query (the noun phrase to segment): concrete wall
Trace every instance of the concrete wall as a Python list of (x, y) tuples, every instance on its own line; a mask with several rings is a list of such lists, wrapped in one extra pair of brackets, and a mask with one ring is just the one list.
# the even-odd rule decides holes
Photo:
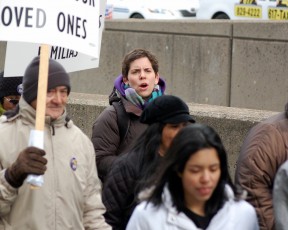
[[(244, 21), (222, 20), (202, 21), (196, 20), (182, 21), (136, 20), (106, 20), (105, 30), (103, 35), (99, 68), (72, 73), (72, 91), (81, 93), (100, 94), (109, 95), (114, 79), (120, 73), (123, 56), (129, 51), (139, 47), (148, 49), (155, 53), (159, 60), (160, 66), (160, 74), (167, 82), (167, 93), (179, 96), (186, 101), (205, 104), (277, 111), (282, 111), (288, 97), (288, 82), (286, 62), (288, 58), (288, 23), (279, 21)], [(0, 42), (0, 67), (4, 66), (5, 44)]]
[[(244, 109), (211, 105), (204, 104), (188, 103), (190, 111), (190, 114), (194, 116), (197, 122), (205, 123), (213, 127), (220, 135), (227, 150), (230, 169), (230, 172), (233, 178), (235, 170), (236, 162), (241, 145), (249, 129), (260, 121), (277, 113), (278, 112), (260, 110)], [(98, 116), (108, 104), (107, 95), (85, 94), (75, 93), (71, 93), (68, 106), (68, 113), (73, 120), (75, 124), (79, 126), (90, 138), (91, 136), (93, 123)]]
[(256, 21), (206, 21), (179, 21), (127, 20), (106, 21), (106, 28), (103, 35), (100, 62), (100, 68), (72, 74), (73, 91), (83, 93), (110, 94), (114, 78), (120, 73), (122, 59), (126, 52), (139, 47), (148, 49), (154, 52), (159, 59), (160, 65), (160, 73), (167, 82), (167, 93), (179, 96), (185, 100), (198, 103), (225, 106), (282, 111), (288, 97), (288, 83), (286, 61), (288, 57), (288, 45), (287, 38), (288, 26), (287, 22)]

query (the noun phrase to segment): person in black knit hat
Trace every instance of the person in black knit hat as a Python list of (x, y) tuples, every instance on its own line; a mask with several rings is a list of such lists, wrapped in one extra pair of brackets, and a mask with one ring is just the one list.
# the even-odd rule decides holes
[[(26, 70), (24, 74), (23, 83), (23, 96), (26, 102), (30, 104), (31, 102), (37, 98), (38, 79), (39, 63), (40, 60), (38, 56), (30, 63)], [(49, 63), (48, 84), (48, 91), (58, 86), (65, 86), (67, 90), (67, 95), (69, 95), (71, 89), (69, 75), (60, 63), (50, 58)]]
[(157, 168), (162, 160), (172, 141), (178, 132), (184, 127), (191, 123), (195, 123), (195, 119), (189, 114), (189, 109), (186, 103), (178, 97), (171, 95), (164, 95), (151, 101), (143, 111), (140, 118), (141, 123), (148, 124), (148, 128), (140, 135), (132, 145), (131, 149), (114, 162), (105, 182), (102, 193), (103, 202), (107, 210), (104, 215), (106, 220), (113, 228), (113, 230), (124, 230), (134, 209), (138, 202), (137, 195), (144, 187), (146, 182)]
[(22, 78), (24, 78), (20, 76), (18, 77), (4, 77), (4, 72), (1, 72), (0, 75), (0, 116), (6, 111), (14, 109), (18, 103), (22, 92)]
[(179, 98), (175, 96), (169, 95), (164, 96), (166, 97), (152, 101), (150, 106), (147, 107), (143, 112), (140, 118), (140, 122), (150, 125), (159, 122), (168, 124), (176, 124), (185, 121), (193, 123), (195, 122), (194, 118), (189, 114), (189, 109), (186, 103)]
[[(38, 77), (40, 58), (36, 56), (27, 67), (23, 79), (23, 93), (15, 110), (5, 113), (8, 119), (0, 121), (0, 146), (0, 196), (0, 229), (39, 229), (43, 230), (64, 229), (96, 229), (111, 230), (110, 226), (106, 224), (103, 215), (105, 208), (101, 199), (101, 184), (97, 174), (94, 149), (90, 140), (67, 116), (66, 105), (71, 88), (68, 74), (61, 64), (49, 58), (49, 65), (46, 104), (43, 150), (32, 146), (27, 147), (29, 142), (30, 131), (35, 129), (37, 102)], [(24, 182), (29, 174), (43, 175), (44, 183), (37, 191), (33, 191), (28, 183)]]

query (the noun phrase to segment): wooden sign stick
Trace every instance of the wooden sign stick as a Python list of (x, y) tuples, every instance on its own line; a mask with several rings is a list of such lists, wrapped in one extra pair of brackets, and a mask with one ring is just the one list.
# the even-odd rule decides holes
[[(34, 146), (44, 150), (44, 137), (45, 119), (46, 105), (47, 87), (48, 81), (49, 61), (49, 57), (50, 49), (49, 45), (41, 45), (40, 56), (39, 70), (38, 77), (37, 102), (36, 109), (36, 113), (35, 130), (31, 130), (30, 135), (29, 142), (29, 146)], [(43, 176), (39, 175), (40, 176), (34, 175), (28, 175), (27, 181), (30, 185), (30, 189), (38, 189), (43, 185), (44, 181)]]
[(49, 58), (50, 49), (49, 45), (43, 44), (42, 46), (41, 44), (40, 57), (40, 62), (38, 80), (37, 104), (36, 115), (35, 130), (44, 131), (45, 122), (46, 102), (47, 90), (48, 78)]

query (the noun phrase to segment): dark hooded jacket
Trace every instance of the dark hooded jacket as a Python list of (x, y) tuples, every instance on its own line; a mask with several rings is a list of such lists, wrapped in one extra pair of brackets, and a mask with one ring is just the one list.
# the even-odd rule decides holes
[[(122, 107), (123, 106), (129, 117), (129, 126), (127, 134), (121, 144), (119, 130), (117, 122), (117, 115), (115, 110), (112, 105), (107, 107), (98, 117), (95, 122), (93, 126), (92, 135), (92, 140), (94, 147), (96, 155), (96, 161), (99, 178), (104, 182), (105, 178), (109, 171), (111, 166), (114, 161), (118, 156), (127, 152), (133, 140), (134, 140), (144, 132), (148, 125), (140, 123), (139, 119), (141, 115), (143, 110), (132, 103), (125, 98), (125, 93), (121, 83), (123, 78), (121, 74), (120, 76), (116, 78), (114, 86), (118, 90), (121, 103)], [(165, 90), (165, 83), (161, 77), (158, 83), (163, 94)]]

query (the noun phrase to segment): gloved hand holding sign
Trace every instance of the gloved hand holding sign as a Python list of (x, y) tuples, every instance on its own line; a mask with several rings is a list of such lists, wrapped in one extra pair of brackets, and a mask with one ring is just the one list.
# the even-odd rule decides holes
[(45, 152), (45, 151), (35, 147), (28, 147), (22, 151), (19, 155), (15, 162), (7, 169), (5, 173), (5, 177), (9, 184), (14, 187), (17, 188), (21, 186), (26, 178), (28, 174), (41, 175), (45, 174), (46, 168), (47, 160), (48, 159), (44, 158)]

